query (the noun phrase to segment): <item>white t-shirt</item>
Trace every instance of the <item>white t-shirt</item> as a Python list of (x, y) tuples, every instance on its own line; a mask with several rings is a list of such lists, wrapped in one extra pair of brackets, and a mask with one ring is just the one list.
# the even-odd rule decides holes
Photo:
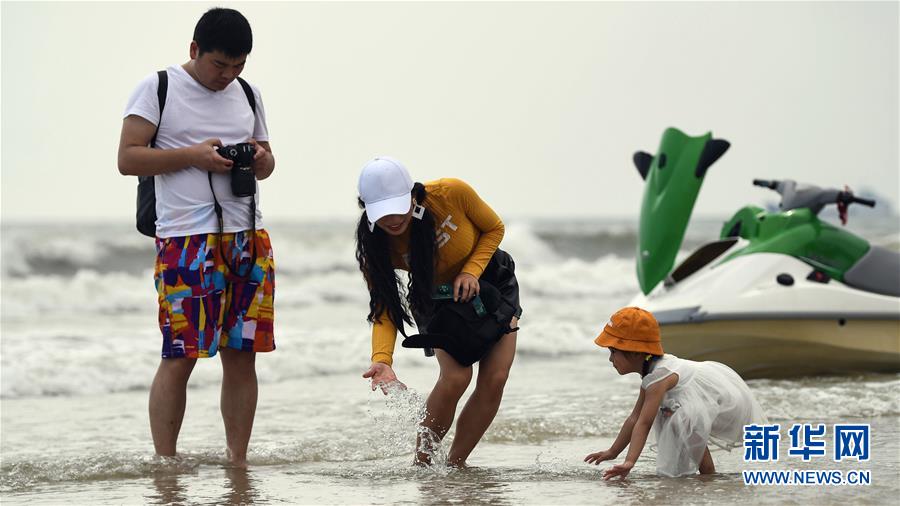
[[(219, 138), (224, 145), (246, 142), (251, 137), (258, 141), (269, 141), (264, 109), (259, 90), (251, 85), (256, 101), (256, 117), (240, 84), (236, 79), (223, 91), (213, 91), (206, 88), (189, 75), (179, 64), (167, 68), (168, 78), (167, 94), (161, 126), (157, 94), (158, 77), (155, 72), (141, 81), (129, 99), (124, 116), (137, 115), (160, 127), (157, 136), (156, 147), (162, 149), (182, 148), (200, 143), (211, 138)], [(155, 176), (156, 208), (156, 235), (163, 238), (219, 232), (207, 171), (194, 167), (189, 167), (181, 170)], [(223, 209), (224, 232), (236, 232), (250, 229), (252, 225), (250, 217), (251, 197), (236, 198), (231, 191), (229, 173), (213, 174), (212, 178), (216, 196)], [(256, 229), (263, 228), (257, 184), (256, 199), (257, 204)]]

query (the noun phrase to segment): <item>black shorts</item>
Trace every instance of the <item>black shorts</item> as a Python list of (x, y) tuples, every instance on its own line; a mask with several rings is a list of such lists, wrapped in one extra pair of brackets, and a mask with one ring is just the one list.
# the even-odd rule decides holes
[(520, 318), (523, 311), (520, 304), (519, 287), (515, 273), (515, 263), (512, 257), (505, 251), (497, 249), (488, 264), (482, 275), (482, 279), (484, 279), (499, 289), (501, 293), (508, 303), (516, 308), (515, 317)]

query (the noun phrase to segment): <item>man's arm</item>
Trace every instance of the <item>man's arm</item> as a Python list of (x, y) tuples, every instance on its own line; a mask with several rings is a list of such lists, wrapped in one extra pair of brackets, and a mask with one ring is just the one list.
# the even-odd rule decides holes
[(252, 139), (249, 141), (257, 147), (256, 152), (254, 156), (253, 169), (257, 180), (262, 180), (268, 178), (274, 170), (275, 162), (271, 147), (268, 141), (256, 141)]
[[(218, 155), (215, 148), (223, 145), (219, 139), (209, 139), (199, 144), (187, 147), (174, 149), (156, 149), (148, 146), (157, 128), (149, 121), (137, 115), (129, 115), (124, 119), (118, 152), (118, 165), (120, 173), (124, 175), (151, 176), (172, 172), (193, 166), (212, 172), (228, 172), (233, 162)], [(274, 167), (274, 158), (271, 165)]]

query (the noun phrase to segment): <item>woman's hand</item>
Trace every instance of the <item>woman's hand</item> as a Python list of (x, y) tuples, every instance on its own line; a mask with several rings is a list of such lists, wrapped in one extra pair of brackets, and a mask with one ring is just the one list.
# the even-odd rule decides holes
[(613, 453), (611, 450), (606, 450), (587, 455), (584, 460), (585, 463), (597, 465), (601, 462), (614, 459), (619, 455)]
[(479, 293), (480, 289), (479, 283), (477, 278), (471, 274), (463, 272), (458, 275), (454, 280), (453, 285), (453, 298), (454, 302), (458, 301), (467, 302), (472, 298)]
[(374, 391), (378, 386), (386, 396), (391, 385), (395, 384), (402, 389), (406, 389), (406, 386), (398, 380), (390, 365), (379, 362), (373, 362), (369, 369), (363, 374), (363, 378), (371, 378), (371, 389)]
[(626, 461), (619, 465), (615, 465), (611, 468), (604, 471), (603, 478), (606, 480), (616, 476), (619, 476), (624, 479), (630, 472), (634, 465), (634, 462)]

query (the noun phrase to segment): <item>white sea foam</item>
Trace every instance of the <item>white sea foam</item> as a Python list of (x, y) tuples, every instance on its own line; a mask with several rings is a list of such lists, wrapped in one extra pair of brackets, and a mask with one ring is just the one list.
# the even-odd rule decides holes
[[(111, 240), (105, 228), (20, 230), (4, 231), (4, 245), (20, 240), (30, 244), (24, 255), (30, 268), (55, 258), (69, 267), (51, 272), (36, 272), (15, 268), (12, 273), (4, 272), (2, 314), (3, 331), (2, 398), (91, 394), (147, 389), (159, 353), (160, 339), (156, 323), (156, 296), (152, 276), (152, 240), (131, 233), (126, 240)], [(354, 258), (352, 232), (322, 226), (282, 227), (280, 236), (272, 232), (276, 258), (276, 343), (279, 349), (263, 359), (267, 366), (260, 371), (261, 382), (277, 382), (314, 374), (339, 374), (356, 370), (369, 354), (368, 295)], [(555, 356), (582, 351), (584, 336), (593, 331), (594, 312), (607, 313), (633, 286), (630, 261), (610, 255), (591, 261), (561, 257), (525, 223), (509, 227), (503, 246), (515, 255), (525, 311), (518, 348), (523, 356)], [(107, 269), (101, 265), (111, 247), (144, 252), (140, 255), (118, 259), (121, 269)], [(411, 366), (431, 365), (419, 352), (397, 351), (399, 364)], [(301, 369), (295, 366), (299, 361), (310, 365)], [(4, 261), (12, 250), (6, 247)]]
[[(156, 295), (152, 278), (153, 241), (134, 233), (130, 227), (67, 227), (35, 228), (6, 226), (3, 231), (2, 326), (2, 398), (81, 395), (146, 389), (158, 359), (160, 340), (156, 319)], [(271, 228), (276, 257), (276, 352), (261, 358), (260, 382), (271, 384), (314, 375), (345, 374), (363, 368), (369, 355), (368, 295), (354, 258), (353, 229), (329, 224), (278, 224)], [(521, 360), (561, 359), (594, 350), (591, 340), (611, 313), (637, 293), (633, 258), (599, 250), (592, 259), (573, 253), (553, 241), (569, 241), (593, 247), (599, 238), (616, 237), (623, 242), (634, 236), (633, 224), (615, 222), (606, 226), (590, 223), (553, 226), (514, 222), (509, 225), (502, 245), (516, 260), (523, 312), (517, 348)], [(399, 367), (433, 367), (433, 361), (415, 350), (403, 350), (398, 344), (395, 358)], [(35, 272), (36, 265), (66, 258), (71, 268)], [(885, 404), (874, 411), (883, 412), (892, 410)], [(26, 258), (22, 268), (14, 262)]]

